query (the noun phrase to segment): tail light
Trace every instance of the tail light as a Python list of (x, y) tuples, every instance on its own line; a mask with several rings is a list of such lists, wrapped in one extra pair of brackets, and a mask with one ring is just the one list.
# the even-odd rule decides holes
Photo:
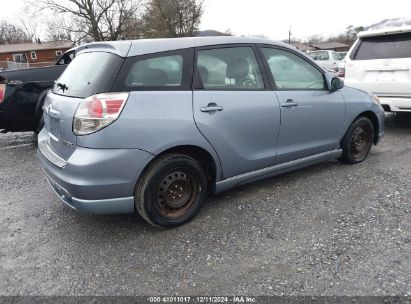
[(344, 78), (345, 76), (345, 68), (339, 68), (339, 70), (337, 76), (340, 77)]
[(129, 95), (128, 93), (105, 93), (91, 96), (85, 99), (79, 106), (74, 116), (73, 123), (73, 133), (76, 135), (87, 135), (98, 131), (114, 122), (119, 116), (126, 102)]
[(1, 76), (0, 77), (0, 103), (2, 103), (4, 101), (5, 97), (6, 87), (7, 79)]

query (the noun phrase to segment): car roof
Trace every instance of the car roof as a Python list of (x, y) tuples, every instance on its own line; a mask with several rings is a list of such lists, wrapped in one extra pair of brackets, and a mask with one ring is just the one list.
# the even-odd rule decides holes
[(287, 47), (287, 48), (296, 49), (288, 44), (267, 39), (242, 37), (226, 36), (218, 36), (214, 37), (199, 37), (177, 38), (149, 39), (132, 40), (128, 41), (96, 42), (86, 44), (81, 46), (77, 49), (76, 53), (91, 51), (104, 51), (113, 53), (123, 57), (128, 57), (181, 49), (206, 46), (230, 44), (264, 44)]
[(393, 34), (406, 33), (411, 32), (411, 26), (404, 26), (400, 27), (392, 27), (380, 29), (363, 31), (358, 34), (358, 37), (365, 37), (380, 36)]

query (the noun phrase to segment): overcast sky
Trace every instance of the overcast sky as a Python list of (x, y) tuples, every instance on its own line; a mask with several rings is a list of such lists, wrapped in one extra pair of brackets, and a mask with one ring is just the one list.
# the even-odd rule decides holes
[[(278, 40), (287, 38), (290, 25), (293, 36), (299, 38), (305, 38), (314, 34), (329, 36), (344, 31), (345, 27), (351, 24), (355, 26), (367, 26), (387, 18), (404, 17), (411, 17), (411, 0), (405, 0), (332, 0), (326, 1), (320, 0), (220, 0), (205, 0), (205, 10), (202, 21), (201, 29), (212, 29), (222, 31), (229, 29), (236, 35), (264, 35)], [(18, 18), (24, 7), (25, 0), (0, 0), (0, 19), (6, 19), (12, 21)]]

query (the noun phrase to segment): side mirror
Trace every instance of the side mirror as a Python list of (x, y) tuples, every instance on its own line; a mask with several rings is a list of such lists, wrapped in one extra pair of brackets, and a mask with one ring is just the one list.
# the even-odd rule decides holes
[(344, 80), (340, 79), (342, 78), (337, 77), (333, 77), (331, 81), (331, 91), (335, 91), (343, 88), (344, 86)]

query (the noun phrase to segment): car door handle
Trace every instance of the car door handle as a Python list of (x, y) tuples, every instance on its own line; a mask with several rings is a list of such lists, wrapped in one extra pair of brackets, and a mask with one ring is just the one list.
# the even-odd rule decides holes
[(207, 107), (204, 107), (200, 108), (200, 111), (203, 112), (207, 112), (211, 113), (219, 111), (221, 111), (225, 108), (222, 106), (218, 106), (218, 105), (214, 103), (209, 103)]
[(298, 106), (298, 104), (291, 99), (287, 99), (287, 101), (286, 102), (281, 104), (282, 107), (291, 107)]

